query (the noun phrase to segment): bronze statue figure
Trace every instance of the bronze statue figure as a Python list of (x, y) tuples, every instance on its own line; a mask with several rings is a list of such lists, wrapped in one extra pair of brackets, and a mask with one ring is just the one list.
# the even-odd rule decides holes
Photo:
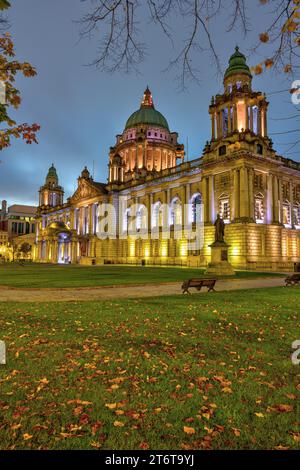
[(215, 228), (215, 242), (224, 242), (225, 223), (224, 222), (221, 218), (219, 214), (217, 214), (217, 218), (214, 224)]

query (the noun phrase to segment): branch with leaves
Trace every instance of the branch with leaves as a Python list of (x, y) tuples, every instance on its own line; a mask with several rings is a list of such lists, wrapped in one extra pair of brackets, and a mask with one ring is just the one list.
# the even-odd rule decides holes
[[(99, 52), (92, 64), (105, 71), (112, 72), (119, 70), (131, 71), (137, 69), (146, 56), (147, 46), (141, 39), (143, 29), (150, 25), (141, 23), (145, 17), (145, 7), (150, 15), (150, 24), (158, 26), (173, 46), (176, 38), (176, 31), (172, 30), (172, 20), (177, 16), (183, 27), (187, 26), (187, 34), (182, 46), (170, 62), (168, 67), (176, 67), (179, 72), (177, 77), (183, 87), (189, 79), (198, 80), (200, 73), (194, 65), (194, 52), (210, 51), (214, 63), (218, 72), (220, 72), (220, 65), (217, 50), (214, 42), (213, 21), (222, 16), (229, 17), (228, 32), (240, 27), (245, 36), (252, 27), (249, 17), (249, 7), (253, 7), (253, 0), (220, 0), (146, 0), (142, 3), (138, 0), (82, 0), (91, 2), (92, 6), (91, 11), (82, 18), (81, 23), (82, 27), (81, 32), (81, 37), (93, 37), (97, 35), (99, 42)], [(275, 67), (287, 73), (300, 67), (298, 48), (300, 44), (299, 29), (300, 7), (300, 0), (260, 0), (261, 5), (257, 7), (257, 14), (265, 12), (266, 24), (264, 31), (258, 31), (258, 42), (253, 48), (254, 52), (267, 43), (273, 45), (273, 53), (262, 62), (253, 68), (253, 72), (257, 74), (262, 73), (265, 68)]]
[[(34, 77), (37, 71), (27, 62), (22, 63), (16, 60), (14, 46), (13, 42), (9, 33), (5, 33), (0, 38), (0, 83), (3, 94), (0, 106), (0, 151), (10, 146), (12, 138), (23, 138), (27, 144), (37, 143), (36, 134), (41, 127), (37, 124), (28, 125), (27, 123), (19, 124), (9, 116), (9, 108), (19, 108), (21, 101), (20, 91), (14, 85), (17, 73), (21, 73), (26, 77)], [(7, 0), (0, 0), (0, 11), (7, 9), (10, 5)]]

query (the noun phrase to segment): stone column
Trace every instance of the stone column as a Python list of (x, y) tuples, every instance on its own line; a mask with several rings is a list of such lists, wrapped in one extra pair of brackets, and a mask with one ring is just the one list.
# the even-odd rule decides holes
[(89, 228), (89, 235), (92, 236), (94, 231), (93, 230), (93, 204), (91, 204), (88, 209), (89, 211), (89, 226), (88, 224)]
[(209, 176), (208, 185), (208, 190), (209, 196), (208, 200), (209, 206), (209, 222), (214, 223), (215, 219), (215, 210), (214, 191), (214, 176), (212, 175)]
[(253, 125), (253, 107), (251, 104), (250, 109), (250, 129), (253, 133), (254, 126)]
[(258, 111), (257, 112), (258, 116), (257, 131), (258, 135), (262, 135), (262, 111), (260, 107), (258, 107)]
[(278, 181), (279, 200), (279, 221), (282, 225), (283, 221), (283, 192), (282, 183), (282, 179), (279, 178)]
[(291, 224), (292, 228), (295, 228), (294, 221), (294, 201), (293, 186), (292, 182), (290, 182), (289, 187), (290, 199), (291, 217)]
[(152, 214), (153, 198), (153, 194), (151, 193), (149, 193), (147, 197), (147, 201), (148, 219), (148, 233), (152, 232), (151, 231), (152, 221)]
[(278, 183), (278, 178), (279, 177), (275, 176), (273, 178), (273, 221), (276, 223), (280, 222), (279, 221), (279, 202)]
[(249, 120), (248, 107), (248, 103), (245, 99), (245, 130), (248, 129), (249, 129)]
[(189, 221), (189, 215), (190, 205), (189, 207), (190, 201), (190, 184), (188, 183), (185, 187), (185, 199), (183, 207), (184, 214), (184, 218), (183, 220), (185, 225), (188, 225)]
[(227, 108), (228, 118), (228, 125), (227, 134), (230, 134), (232, 130), (231, 115), (231, 107), (230, 104)]
[(212, 140), (215, 140), (215, 115), (214, 111), (211, 115), (212, 136)]
[(233, 220), (237, 220), (240, 216), (239, 203), (240, 194), (239, 196), (240, 189), (239, 191), (240, 186), (239, 181), (239, 171), (238, 169), (234, 169), (233, 172), (233, 183), (234, 207), (234, 215)]
[(255, 205), (254, 198), (253, 188), (254, 182), (254, 171), (251, 167), (248, 171), (249, 175), (249, 217), (254, 220), (255, 215), (254, 212), (254, 203)]
[(235, 103), (233, 106), (233, 130), (237, 130), (238, 129), (237, 114), (237, 106)]
[(202, 177), (201, 184), (202, 201), (203, 205), (204, 213), (204, 223), (207, 223), (208, 221), (208, 208), (207, 210), (208, 204), (208, 196), (207, 181), (207, 177)]
[(216, 114), (217, 130), (217, 138), (219, 139), (221, 134), (220, 129), (220, 114), (219, 110)]
[(245, 218), (249, 217), (249, 201), (248, 186), (249, 188), (248, 179), (248, 172), (247, 168), (243, 167), (240, 170), (240, 217)]
[(273, 220), (273, 178), (272, 174), (269, 174), (267, 178), (267, 222), (268, 224), (272, 224)]

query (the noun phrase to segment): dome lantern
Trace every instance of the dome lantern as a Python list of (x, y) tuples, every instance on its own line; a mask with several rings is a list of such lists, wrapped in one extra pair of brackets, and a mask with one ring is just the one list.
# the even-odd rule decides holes
[(226, 86), (231, 82), (235, 83), (235, 82), (239, 81), (250, 84), (252, 79), (252, 77), (249, 66), (248, 67), (245, 55), (241, 53), (238, 46), (236, 46), (234, 54), (230, 57), (229, 61), (229, 65), (225, 72), (224, 79), (224, 85)]
[(147, 86), (146, 90), (145, 90), (141, 104), (140, 109), (136, 111), (131, 115), (127, 121), (125, 126), (125, 130), (138, 127), (141, 125), (149, 126), (158, 127), (165, 129), (169, 131), (168, 123), (166, 119), (160, 112), (156, 110), (154, 106), (151, 92)]

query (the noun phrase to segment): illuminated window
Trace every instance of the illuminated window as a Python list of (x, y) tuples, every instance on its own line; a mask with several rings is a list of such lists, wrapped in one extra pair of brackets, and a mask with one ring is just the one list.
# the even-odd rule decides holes
[(255, 219), (257, 223), (263, 223), (264, 221), (264, 209), (263, 196), (262, 194), (258, 194), (255, 198)]
[(299, 228), (300, 228), (300, 204), (295, 204), (293, 210), (294, 221), (294, 225)]
[(152, 215), (152, 227), (161, 227), (163, 224), (163, 216), (162, 205), (160, 201), (159, 201), (154, 204)]
[(222, 126), (223, 136), (226, 136), (228, 132), (228, 110), (229, 109), (226, 108), (222, 109)]
[(230, 221), (230, 209), (229, 196), (226, 194), (222, 194), (219, 199), (219, 213), (221, 218), (227, 223)]
[(175, 197), (171, 203), (170, 220), (170, 224), (173, 225), (181, 225), (182, 223), (182, 207), (180, 199), (177, 197), (176, 199)]
[(258, 132), (258, 108), (257, 106), (253, 106), (253, 132), (257, 134)]
[(286, 226), (290, 226), (291, 224), (291, 207), (289, 202), (287, 201), (286, 200), (283, 204), (283, 224)]
[(202, 220), (202, 199), (200, 194), (196, 194), (192, 197), (191, 202), (191, 213), (190, 222), (195, 223), (200, 223)]
[(123, 232), (125, 232), (127, 233), (129, 225), (130, 215), (131, 217), (131, 209), (129, 208), (125, 210), (123, 220), (122, 229), (123, 227)]

